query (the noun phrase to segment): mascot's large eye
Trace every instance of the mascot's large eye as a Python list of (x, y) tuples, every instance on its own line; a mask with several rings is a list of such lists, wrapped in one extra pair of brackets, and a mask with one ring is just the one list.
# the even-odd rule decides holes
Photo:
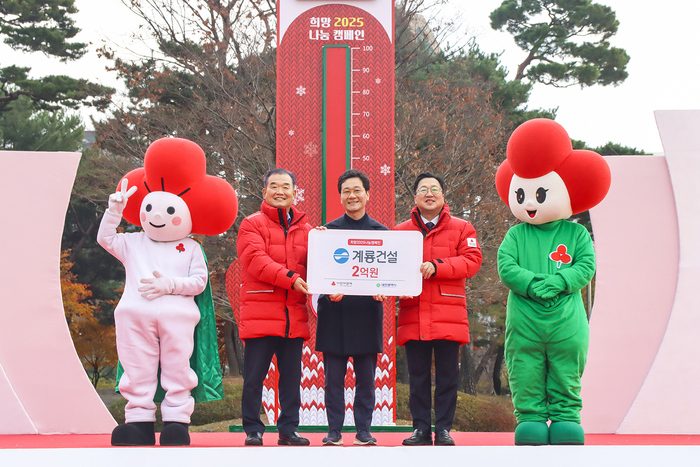
[(541, 187), (536, 191), (536, 198), (537, 202), (541, 204), (545, 201), (546, 197), (546, 194), (548, 190)]
[(167, 208), (167, 212), (169, 215), (173, 215), (175, 212), (175, 208), (171, 206)]
[(145, 208), (146, 212), (150, 212), (152, 210), (152, 206), (151, 204), (147, 204)]
[(525, 197), (525, 193), (523, 189), (521, 188), (519, 188), (516, 192), (517, 200), (518, 204), (523, 204)]

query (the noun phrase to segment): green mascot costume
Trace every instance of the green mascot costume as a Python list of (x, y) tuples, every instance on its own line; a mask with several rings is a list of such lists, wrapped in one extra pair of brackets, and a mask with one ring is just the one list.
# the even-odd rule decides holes
[(585, 150), (573, 150), (568, 134), (559, 124), (547, 119), (535, 119), (524, 123), (514, 131), (508, 142), (506, 159), (499, 168), (496, 177), (497, 193), (521, 222), (508, 231), (498, 251), (498, 271), (502, 282), (510, 289), (507, 307), (505, 355), (518, 425), (515, 432), (515, 445), (584, 444), (584, 432), (580, 425), (581, 396), (581, 378), (586, 362), (589, 336), (588, 323), (580, 291), (592, 280), (595, 272), (595, 256), (592, 242), (585, 226), (565, 220), (598, 204), (607, 194), (611, 180), (609, 166), (599, 154)]

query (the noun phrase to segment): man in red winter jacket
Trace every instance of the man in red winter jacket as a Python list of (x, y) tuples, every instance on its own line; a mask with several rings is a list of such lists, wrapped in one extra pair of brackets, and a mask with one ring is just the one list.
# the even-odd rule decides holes
[(262, 445), (262, 438), (265, 428), (260, 418), (263, 383), (273, 356), (277, 356), (279, 402), (281, 411), (277, 423), (280, 445), (309, 445), (309, 441), (297, 433), (299, 421), (302, 343), (310, 337), (306, 299), (308, 287), (305, 281), (307, 268), (307, 240), (310, 227), (307, 214), (292, 206), (296, 195), (294, 174), (280, 168), (271, 170), (264, 178), (263, 202), (259, 211), (247, 217), (242, 221), (238, 234), (237, 247), (238, 257), (242, 267), (241, 302), (239, 329), (240, 337), (245, 341), (244, 380), (242, 399), (242, 424), (247, 435), (245, 445)]
[(474, 227), (465, 220), (450, 216), (448, 207), (444, 202), (444, 184), (442, 178), (425, 171), (414, 181), (415, 205), (411, 213), (411, 219), (395, 227), (395, 230), (419, 230), (424, 236), (423, 259), (420, 269), (423, 279), (422, 293), (416, 297), (400, 297), (397, 336), (397, 344), (405, 346), (410, 386), (409, 403), (413, 421), (414, 433), (403, 441), (403, 445), (433, 445), (431, 429), (431, 364), (433, 350), (435, 354), (436, 385), (434, 400), (435, 418), (435, 445), (455, 445), (449, 433), (456, 409), (459, 372), (459, 346), (469, 342), (469, 328), (467, 315), (465, 286), (466, 278), (476, 274), (482, 262), (482, 256)]

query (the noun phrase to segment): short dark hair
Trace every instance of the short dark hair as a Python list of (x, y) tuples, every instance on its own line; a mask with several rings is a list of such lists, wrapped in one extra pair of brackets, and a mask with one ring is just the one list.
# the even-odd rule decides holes
[(338, 183), (338, 192), (341, 193), (342, 185), (345, 181), (351, 178), (360, 178), (364, 187), (365, 191), (369, 192), (370, 188), (370, 182), (368, 176), (363, 172), (354, 169), (350, 169), (345, 172), (339, 176)]
[(429, 172), (424, 172), (420, 174), (419, 174), (416, 179), (413, 186), (413, 190), (414, 194), (416, 194), (417, 188), (420, 181), (426, 178), (435, 178), (438, 182), (440, 185), (440, 187), (444, 194), (444, 182), (442, 178), (436, 175)]
[(264, 187), (267, 188), (267, 184), (269, 179), (272, 175), (279, 174), (285, 174), (291, 177), (293, 187), (296, 186), (296, 179), (295, 175), (291, 172), (285, 169), (279, 168), (275, 168), (266, 173), (263, 179)]

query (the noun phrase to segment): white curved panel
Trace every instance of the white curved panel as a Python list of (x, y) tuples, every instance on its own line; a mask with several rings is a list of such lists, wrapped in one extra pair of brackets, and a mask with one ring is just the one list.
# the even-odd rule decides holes
[(660, 347), (671, 314), (677, 283), (679, 248), (677, 222), (672, 189), (665, 158), (650, 156), (615, 156), (606, 158), (612, 173), (612, 184), (607, 197), (590, 212), (595, 239), (597, 267), (595, 298), (590, 325), (590, 341), (587, 366), (582, 379), (582, 426), (587, 433), (616, 433), (643, 385)]
[[(700, 177), (700, 111), (657, 111), (655, 114), (668, 165), (676, 203), (680, 244), (678, 284), (671, 316), (659, 352), (640, 392), (618, 433), (642, 433), (693, 434), (700, 433), (700, 399), (696, 393), (700, 383), (700, 293), (700, 218), (698, 214), (700, 207), (698, 192)], [(650, 215), (649, 224), (658, 225), (655, 218)], [(658, 278), (664, 271), (654, 271)], [(667, 240), (662, 235), (659, 242)]]
[(0, 244), (3, 248), (3, 263), (0, 269), (0, 364), (14, 393), (35, 427), (34, 431), (15, 426), (4, 415), (7, 410), (17, 410), (8, 399), (0, 398), (0, 432), (14, 429), (13, 433), (109, 433), (116, 424), (90, 383), (75, 351), (66, 323), (62, 302), (59, 272), (61, 238), (66, 210), (80, 157), (80, 153), (51, 153), (0, 151), (0, 166), (3, 177), (0, 187)]
[(38, 432), (24, 409), (15, 392), (1, 365), (0, 366), (0, 420), (3, 420), (0, 424), (0, 435), (22, 433), (37, 434)]

